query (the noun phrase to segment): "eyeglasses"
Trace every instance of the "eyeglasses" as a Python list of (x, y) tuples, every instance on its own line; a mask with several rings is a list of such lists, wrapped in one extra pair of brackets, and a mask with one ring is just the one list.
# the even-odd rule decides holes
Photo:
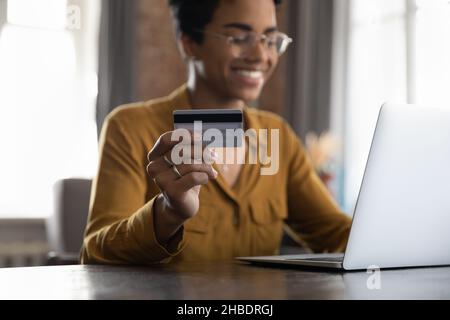
[(283, 33), (279, 32), (273, 32), (268, 35), (264, 34), (260, 35), (256, 33), (252, 32), (246, 32), (241, 35), (235, 36), (230, 36), (218, 33), (206, 31), (196, 30), (197, 32), (221, 38), (226, 39), (228, 44), (233, 48), (238, 56), (243, 56), (249, 52), (259, 43), (263, 44), (266, 49), (270, 52), (279, 56), (283, 55), (293, 41), (290, 37)]

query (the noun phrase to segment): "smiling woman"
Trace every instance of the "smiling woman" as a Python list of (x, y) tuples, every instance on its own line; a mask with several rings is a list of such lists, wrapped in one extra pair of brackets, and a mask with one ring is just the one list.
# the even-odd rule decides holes
[[(206, 98), (217, 101), (209, 101), (211, 105), (227, 105), (231, 107), (242, 107), (241, 101), (254, 101), (260, 96), (262, 88), (272, 74), (277, 64), (281, 47), (269, 46), (274, 40), (276, 44), (282, 44), (287, 48), (288, 37), (277, 32), (276, 5), (281, 1), (244, 1), (237, 4), (231, 1), (218, 1), (200, 2), (196, 6), (195, 1), (179, 1), (173, 0), (171, 2), (176, 17), (178, 34), (184, 54), (190, 68), (188, 84), (191, 88), (194, 84), (199, 90), (192, 91), (198, 94), (204, 94), (208, 92), (216, 92), (215, 97)], [(192, 15), (191, 10), (197, 15), (204, 13), (203, 18), (197, 22)], [(251, 11), (252, 15), (244, 14)], [(268, 37), (272, 41), (266, 41)]]
[[(143, 264), (190, 261), (227, 260), (239, 256), (276, 254), (279, 250), (285, 222), (306, 241), (314, 251), (343, 251), (351, 222), (338, 208), (315, 173), (301, 142), (287, 123), (277, 115), (251, 108), (248, 105), (258, 99), (264, 86), (272, 75), (290, 41), (289, 37), (279, 32), (276, 11), (276, 1), (270, 0), (174, 0), (170, 2), (177, 31), (177, 41), (189, 70), (187, 83), (166, 97), (122, 106), (109, 114), (103, 126), (100, 144), (100, 163), (92, 192), (90, 211), (82, 251), (82, 263)], [(211, 109), (241, 109), (245, 131), (252, 129), (259, 133), (272, 131), (277, 138), (265, 139), (267, 146), (259, 146), (259, 156), (264, 148), (272, 157), (279, 149), (279, 169), (271, 175), (263, 175), (260, 164), (234, 162), (225, 168), (222, 163), (184, 163), (177, 165), (169, 157), (180, 141), (174, 141), (173, 112), (185, 110), (202, 112)], [(175, 68), (168, 66), (168, 72), (173, 73)]]

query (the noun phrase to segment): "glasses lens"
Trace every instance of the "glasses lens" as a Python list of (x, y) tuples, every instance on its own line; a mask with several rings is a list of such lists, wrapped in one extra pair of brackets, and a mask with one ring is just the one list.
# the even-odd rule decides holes
[(251, 34), (243, 34), (245, 35), (236, 36), (231, 38), (232, 40), (232, 44), (233, 44), (240, 47), (247, 47), (251, 46), (254, 41), (253, 36), (252, 38)]
[(249, 33), (247, 34), (230, 38), (230, 42), (235, 49), (237, 54), (241, 55), (245, 54), (255, 46), (258, 42), (262, 42), (267, 49), (274, 54), (281, 55), (286, 51), (291, 41), (290, 38), (285, 35), (281, 34), (276, 34), (268, 36), (259, 36), (255, 34)]

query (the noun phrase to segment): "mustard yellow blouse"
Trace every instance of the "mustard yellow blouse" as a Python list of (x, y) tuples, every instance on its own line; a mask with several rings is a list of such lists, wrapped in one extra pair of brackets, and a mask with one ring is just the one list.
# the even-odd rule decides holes
[(109, 115), (103, 127), (100, 143), (100, 160), (98, 174), (93, 183), (89, 216), (81, 254), (81, 263), (126, 264), (147, 264), (188, 261), (227, 260), (237, 256), (270, 255), (278, 253), (283, 233), (283, 225), (287, 226), (315, 252), (339, 252), (345, 249), (351, 222), (350, 218), (341, 212), (316, 174), (302, 144), (294, 132), (283, 119), (273, 114), (249, 108), (244, 110), (246, 128), (261, 129), (280, 129), (280, 162), (278, 174), (270, 176), (260, 176), (261, 164), (244, 164), (237, 183), (232, 189), (220, 177), (201, 188), (199, 213), (186, 223), (169, 244), (163, 246), (156, 241), (153, 222), (153, 204), (159, 190), (146, 173), (147, 154), (161, 134), (172, 130), (172, 111), (190, 108), (187, 87), (183, 86), (165, 98), (120, 107)]

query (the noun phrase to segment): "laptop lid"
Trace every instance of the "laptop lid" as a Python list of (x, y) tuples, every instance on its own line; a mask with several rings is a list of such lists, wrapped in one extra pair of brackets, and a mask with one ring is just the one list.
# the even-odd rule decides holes
[(381, 109), (356, 207), (352, 226), (343, 265), (346, 270), (366, 269), (375, 267), (386, 268), (450, 265), (450, 110), (409, 105), (385, 104)]

